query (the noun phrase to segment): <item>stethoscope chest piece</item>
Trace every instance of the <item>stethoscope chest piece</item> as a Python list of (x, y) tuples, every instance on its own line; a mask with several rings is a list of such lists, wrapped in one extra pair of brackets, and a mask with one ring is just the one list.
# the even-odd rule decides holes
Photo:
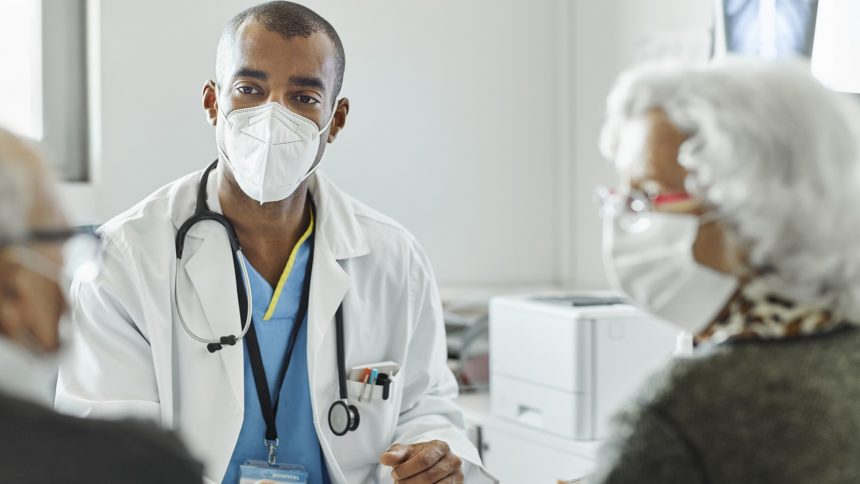
[(348, 402), (343, 400), (338, 400), (331, 405), (328, 416), (330, 428), (336, 436), (342, 436), (351, 431), (355, 431), (358, 427), (360, 422), (360, 416), (357, 408), (353, 405), (348, 404)]

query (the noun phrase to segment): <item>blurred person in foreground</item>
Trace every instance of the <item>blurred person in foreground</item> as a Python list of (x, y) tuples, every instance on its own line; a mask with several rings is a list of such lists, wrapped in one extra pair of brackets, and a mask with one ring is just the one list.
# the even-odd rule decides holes
[(860, 481), (860, 350), (860, 136), (860, 110), (853, 100), (828, 91), (811, 77), (805, 64), (727, 60), (705, 66), (646, 66), (623, 74), (610, 96), (602, 140), (603, 153), (615, 162), (621, 182), (618, 191), (603, 190), (604, 256), (609, 280), (643, 308), (693, 334), (696, 347), (691, 356), (679, 359), (645, 386), (632, 404), (618, 415), (590, 483), (844, 483)]
[(60, 415), (50, 409), (62, 345), (60, 322), (66, 310), (66, 283), (76, 274), (85, 282), (87, 273), (97, 272), (99, 245), (96, 236), (70, 228), (61, 211), (48, 175), (34, 150), (19, 138), (0, 128), (0, 370), (0, 482), (141, 483), (200, 483), (202, 467), (191, 459), (176, 439), (157, 430), (152, 426), (135, 423), (86, 420)]

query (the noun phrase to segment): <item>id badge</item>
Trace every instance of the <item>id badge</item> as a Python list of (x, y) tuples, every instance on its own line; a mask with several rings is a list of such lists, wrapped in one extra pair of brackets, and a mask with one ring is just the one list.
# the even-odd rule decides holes
[(267, 462), (250, 460), (240, 466), (239, 484), (279, 484), (283, 483), (298, 484), (307, 484), (308, 480), (308, 474), (302, 466), (286, 464), (278, 464), (271, 467)]

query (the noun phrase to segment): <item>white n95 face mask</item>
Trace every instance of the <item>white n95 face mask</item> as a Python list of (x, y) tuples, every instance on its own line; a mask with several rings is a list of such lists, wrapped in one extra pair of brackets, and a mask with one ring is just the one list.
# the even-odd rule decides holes
[(238, 185), (248, 196), (262, 204), (287, 199), (299, 185), (313, 173), (312, 168), (319, 149), (320, 136), (328, 129), (335, 113), (321, 130), (314, 122), (292, 111), (278, 103), (271, 102), (260, 106), (235, 110), (220, 118), (216, 126), (216, 137), (219, 153), (219, 159), (229, 165)]
[(736, 277), (711, 269), (696, 262), (693, 255), (693, 245), (698, 234), (699, 218), (694, 215), (652, 212), (647, 215), (647, 223), (637, 225), (635, 230), (620, 222), (618, 217), (608, 216), (604, 217), (604, 261), (609, 279), (614, 288), (625, 293), (636, 303), (654, 315), (692, 333), (698, 332), (714, 319), (738, 287), (738, 281)]

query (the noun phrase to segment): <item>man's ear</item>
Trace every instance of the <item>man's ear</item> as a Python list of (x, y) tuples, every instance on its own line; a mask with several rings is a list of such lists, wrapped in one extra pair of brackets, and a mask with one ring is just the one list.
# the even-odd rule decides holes
[(218, 104), (217, 97), (217, 89), (214, 81), (210, 80), (203, 86), (202, 102), (206, 115), (208, 123), (214, 127), (217, 123)]
[(349, 111), (349, 101), (347, 98), (343, 98), (338, 101), (335, 111), (331, 126), (329, 130), (327, 142), (331, 143), (336, 139), (338, 132), (345, 127), (346, 121)]

